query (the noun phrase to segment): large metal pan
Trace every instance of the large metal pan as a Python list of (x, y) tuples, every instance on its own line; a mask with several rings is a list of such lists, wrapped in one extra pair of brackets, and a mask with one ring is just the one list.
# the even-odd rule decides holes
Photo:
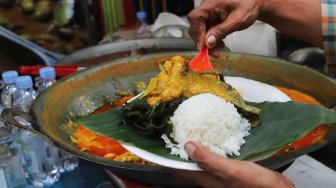
[[(163, 167), (147, 166), (118, 162), (91, 155), (76, 148), (68, 137), (74, 132), (75, 125), (64, 125), (70, 120), (74, 120), (79, 116), (88, 114), (99, 107), (116, 97), (114, 93), (117, 89), (130, 89), (133, 81), (140, 80), (148, 81), (150, 77), (155, 76), (158, 72), (157, 63), (174, 55), (179, 54), (190, 58), (194, 56), (196, 52), (179, 52), (177, 53), (165, 53), (131, 57), (107, 62), (103, 64), (93, 67), (60, 80), (38, 96), (32, 108), (29, 118), (38, 134), (43, 136), (48, 141), (82, 158), (104, 166), (115, 173), (132, 179), (141, 181), (156, 185), (175, 186), (185, 186), (190, 184), (175, 176), (168, 169)], [(307, 68), (286, 62), (282, 60), (258, 56), (238, 54), (223, 52), (220, 58), (212, 61), (217, 68), (224, 69), (225, 75), (232, 76), (240, 76), (274, 85), (297, 89), (316, 98), (326, 107), (331, 108), (336, 105), (336, 82), (333, 80)], [(256, 162), (271, 169), (276, 169), (287, 164), (292, 161), (297, 157), (315, 150), (335, 140), (336, 138), (336, 126), (333, 126), (324, 138), (317, 143), (306, 148), (290, 153)], [(12, 117), (18, 113), (12, 110), (5, 110), (2, 115), (9, 123), (19, 125)]]
[(77, 51), (61, 60), (55, 65), (69, 65), (90, 66), (100, 64), (108, 61), (122, 58), (127, 57), (134, 55), (141, 55), (154, 53), (178, 51), (195, 51), (196, 49), (194, 42), (190, 39), (164, 38), (154, 38), (152, 39), (141, 39), (125, 41), (115, 42), (91, 47)]

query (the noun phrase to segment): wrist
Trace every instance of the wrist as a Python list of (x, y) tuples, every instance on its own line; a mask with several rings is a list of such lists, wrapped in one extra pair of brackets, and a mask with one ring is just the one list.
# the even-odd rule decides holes
[(258, 20), (265, 22), (267, 22), (269, 20), (274, 18), (275, 16), (276, 9), (274, 8), (278, 7), (276, 5), (278, 1), (268, 0), (260, 0), (261, 2), (260, 14), (259, 15)]

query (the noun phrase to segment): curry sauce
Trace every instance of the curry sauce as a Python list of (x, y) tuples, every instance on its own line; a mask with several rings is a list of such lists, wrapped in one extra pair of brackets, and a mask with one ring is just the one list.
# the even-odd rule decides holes
[[(330, 127), (327, 125), (320, 125), (308, 133), (307, 135), (300, 139), (294, 142), (289, 144), (282, 149), (276, 154), (279, 155), (288, 152), (292, 152), (297, 150), (311, 145), (317, 142), (324, 137)], [(309, 104), (321, 105), (322, 104), (312, 97), (295, 90), (288, 89), (280, 87), (276, 87), (291, 98), (292, 100), (297, 101), (304, 103)]]

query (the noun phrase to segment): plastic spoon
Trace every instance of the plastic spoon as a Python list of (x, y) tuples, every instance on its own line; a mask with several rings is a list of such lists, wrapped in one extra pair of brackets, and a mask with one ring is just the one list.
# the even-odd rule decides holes
[(190, 59), (189, 66), (193, 71), (198, 72), (214, 71), (214, 68), (211, 63), (209, 57), (208, 52), (208, 48), (206, 47), (204, 48), (203, 48), (199, 54), (195, 56), (191, 61)]

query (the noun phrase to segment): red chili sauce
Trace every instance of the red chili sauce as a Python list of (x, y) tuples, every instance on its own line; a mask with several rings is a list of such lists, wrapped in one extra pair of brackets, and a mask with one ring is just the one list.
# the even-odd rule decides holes
[[(286, 146), (276, 154), (279, 155), (287, 152), (291, 152), (311, 145), (315, 143), (325, 136), (329, 128), (329, 126), (325, 125), (320, 125), (308, 133), (307, 135), (300, 139)], [(307, 95), (297, 91), (279, 87), (276, 87), (291, 98), (292, 100), (297, 101), (304, 103), (310, 104), (321, 105), (317, 100)]]

